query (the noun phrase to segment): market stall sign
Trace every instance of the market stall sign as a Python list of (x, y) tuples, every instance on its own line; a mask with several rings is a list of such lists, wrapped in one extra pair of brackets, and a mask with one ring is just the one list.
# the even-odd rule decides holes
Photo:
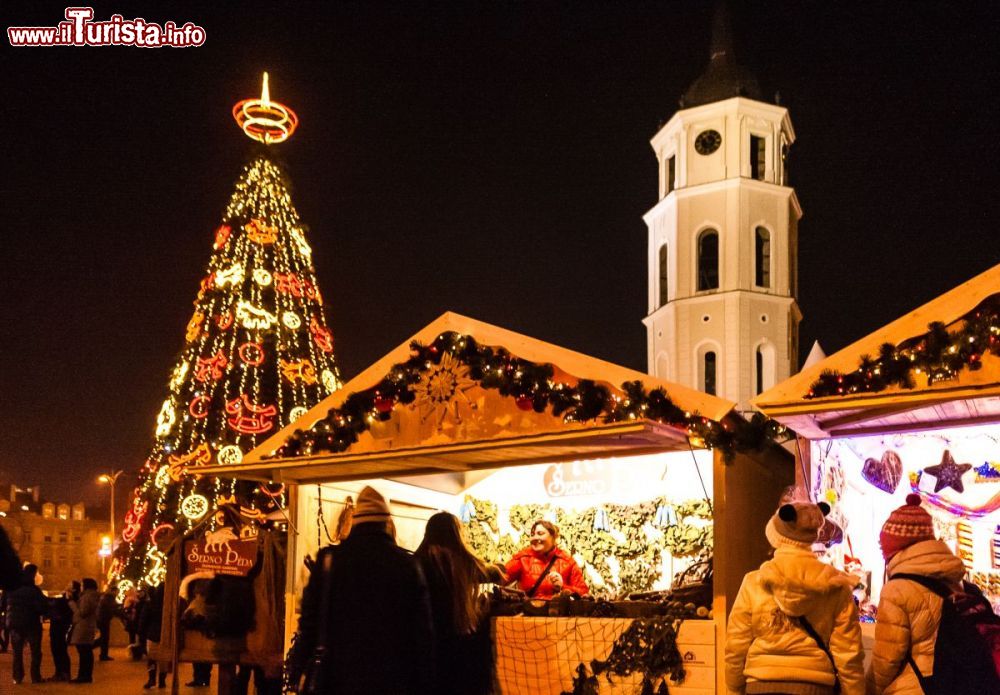
[(597, 462), (576, 462), (571, 464), (559, 463), (550, 465), (544, 472), (544, 482), (545, 490), (549, 497), (562, 497), (584, 495), (597, 495), (610, 493), (613, 483), (611, 467)]
[(230, 530), (226, 528), (207, 534), (205, 538), (195, 541), (187, 541), (186, 546), (187, 573), (206, 572), (246, 577), (255, 565), (258, 547), (256, 539), (239, 540), (230, 532), (223, 537), (216, 534)]

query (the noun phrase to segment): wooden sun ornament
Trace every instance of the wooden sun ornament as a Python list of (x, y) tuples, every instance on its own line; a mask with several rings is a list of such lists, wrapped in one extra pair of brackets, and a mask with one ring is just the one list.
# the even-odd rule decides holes
[(261, 97), (257, 99), (246, 99), (239, 102), (233, 108), (233, 116), (239, 126), (248, 137), (266, 145), (283, 142), (293, 134), (298, 124), (298, 117), (290, 108), (269, 98), (268, 73), (264, 71)]

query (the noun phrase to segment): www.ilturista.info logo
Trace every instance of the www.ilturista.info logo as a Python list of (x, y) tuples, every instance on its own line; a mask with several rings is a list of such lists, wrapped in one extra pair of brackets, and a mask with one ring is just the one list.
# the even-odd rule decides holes
[(93, 21), (94, 11), (92, 7), (70, 7), (65, 9), (66, 20), (53, 27), (7, 27), (9, 43), (17, 47), (70, 46), (110, 46), (173, 47), (179, 48), (203, 45), (207, 37), (204, 28), (188, 22), (179, 27), (175, 21), (168, 21), (162, 25), (139, 18), (128, 20), (117, 14), (111, 16), (108, 21)]

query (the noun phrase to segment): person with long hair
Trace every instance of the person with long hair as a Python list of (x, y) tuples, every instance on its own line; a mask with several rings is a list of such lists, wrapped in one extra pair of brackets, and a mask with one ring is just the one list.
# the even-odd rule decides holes
[(565, 592), (582, 596), (590, 592), (580, 568), (570, 554), (556, 545), (559, 537), (559, 531), (555, 524), (541, 518), (532, 524), (529, 546), (515, 554), (507, 563), (505, 570), (508, 582), (517, 582), (517, 587), (525, 592), (530, 598), (549, 599), (558, 594)]
[(502, 582), (503, 578), (498, 569), (487, 566), (471, 552), (464, 539), (461, 523), (457, 517), (447, 512), (438, 512), (429, 518), (423, 540), (415, 553), (428, 583), (435, 632), (436, 686), (435, 692), (444, 695), (478, 695), (490, 692), (492, 668), (488, 628), (484, 630), (484, 620), (487, 616), (488, 603), (480, 593), (480, 583)]

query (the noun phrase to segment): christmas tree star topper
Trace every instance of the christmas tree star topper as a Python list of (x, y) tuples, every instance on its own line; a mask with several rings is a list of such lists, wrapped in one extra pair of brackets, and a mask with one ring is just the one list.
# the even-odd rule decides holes
[(298, 124), (298, 117), (289, 107), (270, 99), (268, 73), (264, 71), (262, 90), (260, 99), (246, 99), (239, 102), (233, 107), (233, 116), (239, 126), (247, 136), (266, 145), (283, 142), (293, 134)]

